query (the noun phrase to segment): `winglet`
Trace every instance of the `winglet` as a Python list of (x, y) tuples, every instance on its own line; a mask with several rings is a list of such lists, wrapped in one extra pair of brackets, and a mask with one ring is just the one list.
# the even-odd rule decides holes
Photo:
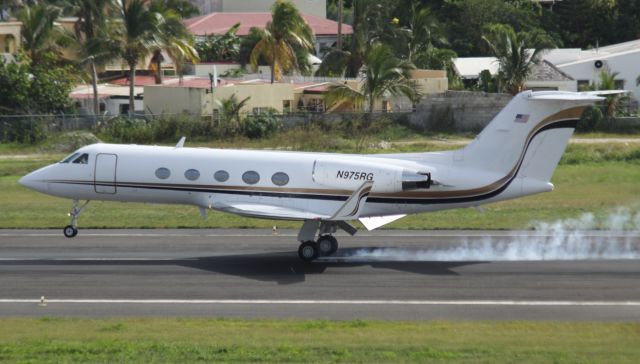
[(184, 146), (186, 139), (186, 138), (184, 135), (178, 142), (175, 147), (176, 148), (182, 148)]
[(334, 214), (329, 220), (338, 221), (350, 220), (357, 219), (362, 209), (371, 190), (373, 185), (373, 181), (366, 181), (358, 188)]

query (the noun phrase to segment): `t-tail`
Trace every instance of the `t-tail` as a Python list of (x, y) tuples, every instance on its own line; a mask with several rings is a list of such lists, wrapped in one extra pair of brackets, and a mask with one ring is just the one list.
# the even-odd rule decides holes
[(585, 92), (581, 93), (571, 92), (545, 91), (538, 92), (526, 91), (515, 96), (495, 117), (470, 145), (457, 152), (456, 159), (467, 167), (494, 172), (509, 178), (517, 177), (545, 183), (550, 181), (552, 175), (559, 162), (580, 117), (585, 108), (604, 99), (599, 92)]

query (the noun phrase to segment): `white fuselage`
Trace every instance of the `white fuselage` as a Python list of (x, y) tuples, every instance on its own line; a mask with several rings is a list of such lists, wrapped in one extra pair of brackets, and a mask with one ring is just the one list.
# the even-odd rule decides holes
[[(267, 151), (101, 144), (96, 144), (78, 149), (77, 155), (88, 154), (86, 164), (69, 162), (52, 164), (24, 177), (21, 183), (40, 192), (76, 200), (99, 200), (183, 204), (222, 210), (237, 203), (279, 207), (330, 215), (343, 204), (364, 180), (373, 180), (373, 188), (359, 217), (405, 214), (476, 205), (550, 190), (552, 186), (547, 182), (532, 183), (514, 175), (507, 181), (502, 174), (478, 170), (456, 168), (455, 152), (429, 153), (428, 163), (401, 159), (393, 155), (387, 156)], [(430, 188), (402, 190), (402, 181), (414, 178), (420, 173), (430, 173), (434, 181)], [(229, 175), (227, 180), (215, 179), (216, 172)], [(278, 216), (257, 216), (278, 218)]]

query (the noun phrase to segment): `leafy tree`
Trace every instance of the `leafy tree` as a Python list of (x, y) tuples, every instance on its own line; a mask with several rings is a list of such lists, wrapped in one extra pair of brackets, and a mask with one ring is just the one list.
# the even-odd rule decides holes
[(516, 31), (531, 31), (539, 28), (542, 11), (538, 2), (526, 0), (449, 0), (438, 13), (440, 21), (447, 25), (449, 38), (452, 48), (459, 56), (466, 57), (487, 54), (482, 37), (482, 31), (488, 24), (497, 23), (511, 26)]
[(64, 14), (68, 14), (77, 17), (77, 21), (74, 25), (74, 32), (75, 34), (74, 45), (79, 48), (79, 54), (82, 58), (78, 66), (85, 69), (91, 81), (93, 90), (93, 106), (95, 115), (99, 114), (98, 88), (97, 87), (98, 77), (96, 69), (96, 55), (91, 53), (88, 40), (94, 38), (98, 31), (104, 29), (114, 7), (114, 0), (65, 0), (59, 2)]
[(196, 43), (195, 47), (202, 60), (207, 62), (226, 61), (232, 61), (238, 59), (240, 52), (241, 39), (236, 34), (240, 26), (240, 23), (236, 23), (223, 34), (219, 35), (213, 34), (206, 36), (204, 40)]
[(367, 112), (373, 113), (374, 109), (375, 101), (386, 95), (404, 95), (415, 102), (420, 95), (420, 93), (415, 84), (410, 78), (410, 71), (416, 67), (409, 62), (395, 57), (391, 48), (383, 44), (377, 44), (373, 45), (366, 56), (362, 73), (363, 79), (358, 90), (354, 89), (345, 84), (340, 84), (332, 86), (325, 97), (326, 103), (331, 106), (347, 101), (353, 102), (358, 108), (364, 104), (368, 106)]
[(155, 0), (151, 2), (149, 11), (162, 15), (162, 20), (159, 25), (159, 32), (158, 37), (161, 43), (154, 48), (151, 63), (151, 69), (155, 76), (156, 84), (162, 84), (162, 72), (161, 63), (163, 60), (162, 51), (164, 50), (171, 59), (176, 69), (176, 72), (182, 81), (184, 61), (199, 62), (199, 55), (193, 44), (193, 38), (183, 23), (180, 13), (168, 6), (171, 1), (161, 0)]
[(609, 0), (583, 0), (577, 1), (562, 1), (554, 5), (554, 11), (557, 15), (561, 33), (565, 47), (594, 48), (600, 45), (610, 44), (620, 40), (619, 36), (615, 31), (618, 22), (617, 17), (618, 13), (616, 5), (617, 1)]
[(517, 94), (522, 90), (527, 79), (530, 74), (532, 66), (540, 62), (542, 52), (547, 49), (553, 46), (553, 41), (543, 32), (539, 30), (535, 30), (531, 32), (520, 32), (516, 33), (510, 26), (501, 24), (494, 24), (486, 27), (484, 34), (482, 37), (490, 48), (494, 56), (498, 59), (500, 70), (505, 80), (504, 87), (507, 91), (513, 94)]
[(40, 62), (46, 53), (53, 53), (59, 55), (62, 47), (66, 44), (70, 44), (72, 40), (71, 36), (54, 23), (61, 13), (61, 9), (54, 6), (42, 4), (24, 7), (19, 11), (17, 16), (18, 20), (22, 22), (21, 37), (22, 35), (22, 47), (28, 57), (36, 64)]
[[(260, 29), (261, 28), (253, 27), (249, 29), (249, 34), (241, 39), (240, 44), (239, 51), (237, 59), (241, 65), (244, 69), (250, 61), (251, 54), (256, 45), (262, 38), (262, 33)], [(264, 65), (268, 64), (262, 55), (261, 57), (258, 58), (258, 65)]]
[[(0, 87), (0, 113), (12, 114), (56, 113), (67, 109), (70, 105), (69, 94), (74, 86), (76, 81), (73, 68), (69, 66), (61, 67), (51, 67), (47, 64), (41, 65), (30, 63), (28, 59), (26, 61), (17, 63), (0, 63), (0, 82), (4, 87)], [(44, 54), (43, 58), (52, 58), (55, 56)]]
[(385, 37), (385, 41), (390, 42), (402, 41), (395, 38), (396, 34), (393, 31), (392, 26), (388, 21), (391, 8), (388, 6), (384, 6), (382, 0), (353, 0), (352, 4), (353, 24), (352, 22), (353, 34), (345, 41), (346, 49), (334, 49), (326, 54), (320, 67), (317, 72), (318, 75), (325, 76), (337, 76), (356, 77), (359, 73), (364, 61), (365, 56), (373, 43), (380, 42), (384, 34), (388, 33), (392, 35)]
[(302, 17), (297, 8), (288, 0), (277, 0), (272, 9), (272, 19), (263, 30), (260, 30), (261, 38), (255, 46), (250, 55), (250, 62), (253, 68), (257, 69), (259, 58), (262, 57), (268, 62), (271, 68), (271, 83), (280, 78), (282, 73), (287, 73), (300, 68), (299, 58), (296, 54), (296, 50), (302, 50), (302, 52), (307, 54), (313, 50), (314, 37), (312, 33), (311, 29)]
[(234, 92), (228, 99), (216, 100), (216, 102), (220, 108), (220, 116), (223, 123), (223, 134), (234, 134), (242, 128), (241, 115), (241, 111), (246, 105), (251, 97), (247, 97), (242, 100), (239, 100)]
[[(185, 38), (186, 34), (178, 14), (170, 9), (163, 8), (161, 2), (153, 3), (143, 0), (118, 0), (116, 16), (95, 38), (90, 40), (89, 48), (92, 54), (99, 54), (101, 59), (123, 59), (129, 67), (129, 74), (130, 90), (129, 94), (130, 114), (134, 112), (134, 89), (137, 63), (152, 53), (159, 54), (164, 48), (177, 66), (181, 64), (180, 57), (188, 58), (195, 55), (195, 51), (191, 45), (190, 40)], [(155, 62), (157, 67), (159, 61), (157, 56)]]

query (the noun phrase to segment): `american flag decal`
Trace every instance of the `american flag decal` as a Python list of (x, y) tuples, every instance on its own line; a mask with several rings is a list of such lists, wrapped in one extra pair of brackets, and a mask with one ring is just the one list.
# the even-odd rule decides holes
[(528, 122), (529, 118), (529, 115), (527, 114), (517, 114), (514, 121), (520, 123), (524, 123)]

